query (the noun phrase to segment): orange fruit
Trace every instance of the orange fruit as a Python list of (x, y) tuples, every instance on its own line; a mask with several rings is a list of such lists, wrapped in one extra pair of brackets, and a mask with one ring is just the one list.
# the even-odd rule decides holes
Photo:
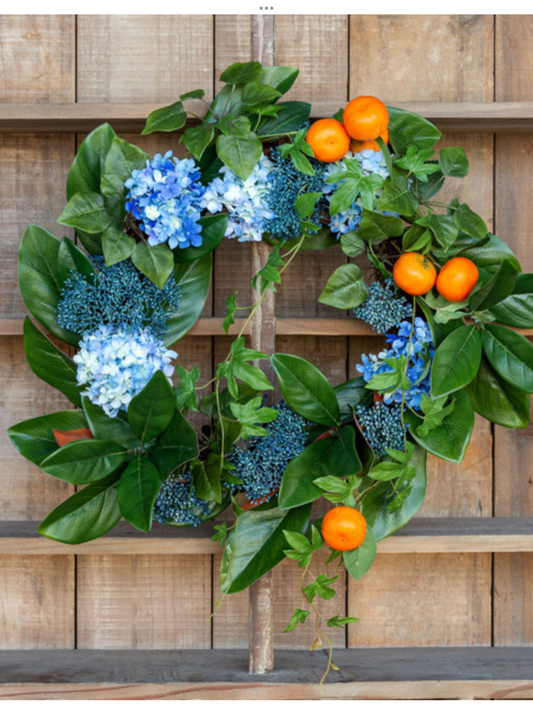
[(410, 295), (422, 295), (427, 293), (434, 285), (437, 278), (437, 272), (432, 262), (423, 255), (416, 252), (407, 252), (402, 254), (396, 262), (393, 269), (393, 278), (398, 287)]
[(458, 302), (466, 299), (479, 279), (479, 271), (475, 264), (469, 259), (462, 257), (455, 257), (450, 260), (441, 268), (436, 284), (437, 291), (450, 302)]
[(328, 511), (324, 516), (321, 529), (323, 538), (328, 545), (335, 550), (343, 551), (352, 550), (360, 546), (365, 539), (367, 526), (366, 521), (362, 514), (357, 510), (353, 508), (345, 506), (339, 506)]
[[(367, 150), (369, 149), (377, 152), (381, 150), (376, 140), (359, 141), (355, 140), (352, 140), (350, 145), (351, 151), (359, 153), (363, 150)], [(384, 133), (379, 136), (383, 141), (387, 145), (389, 141), (389, 134), (388, 129), (385, 129)]]
[(312, 148), (316, 159), (323, 162), (333, 162), (342, 158), (350, 150), (350, 137), (341, 122), (331, 118), (326, 118), (318, 121), (311, 125), (306, 135), (306, 141)]
[(361, 96), (354, 99), (348, 104), (343, 113), (343, 121), (345, 129), (351, 137), (359, 141), (373, 140), (382, 135), (388, 127), (389, 121), (388, 111), (383, 103), (375, 97), (369, 96)]

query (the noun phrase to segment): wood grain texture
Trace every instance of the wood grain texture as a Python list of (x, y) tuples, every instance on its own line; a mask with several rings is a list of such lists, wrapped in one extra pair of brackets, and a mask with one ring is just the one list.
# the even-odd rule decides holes
[(355, 15), (350, 17), (350, 96), (374, 95), (389, 103), (397, 101), (493, 101), (493, 17), (488, 15)]
[(78, 19), (78, 101), (82, 103), (111, 101), (135, 103), (153, 101), (161, 105), (177, 102), (179, 94), (198, 88), (204, 88), (207, 98), (212, 98), (213, 74), (213, 22), (211, 17), (206, 15), (81, 15)]
[(533, 55), (531, 48), (533, 37), (533, 18), (529, 15), (495, 15), (495, 26), (496, 53), (495, 62), (495, 101), (508, 101), (512, 100), (525, 101), (533, 99), (533, 90), (530, 79), (533, 72)]
[(75, 50), (75, 17), (71, 15), (4, 15), (0, 16), (0, 96), (2, 103), (54, 103), (73, 102), (75, 98), (74, 54)]

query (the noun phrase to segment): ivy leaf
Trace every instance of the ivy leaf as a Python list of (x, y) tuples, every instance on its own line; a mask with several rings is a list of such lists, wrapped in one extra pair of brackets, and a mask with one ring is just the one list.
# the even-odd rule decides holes
[(298, 623), (304, 623), (310, 612), (300, 609), (296, 609), (290, 622), (286, 629), (283, 630), (284, 634), (290, 632), (297, 627)]
[(176, 396), (178, 409), (182, 409), (187, 408), (194, 411), (198, 411), (198, 397), (196, 393), (195, 387), (200, 377), (200, 369), (196, 366), (189, 372), (179, 363), (176, 367), (176, 372), (179, 378), (179, 382), (174, 389)]
[(361, 618), (352, 617), (350, 616), (341, 618), (337, 615), (327, 620), (327, 627), (343, 627), (348, 624), (357, 622)]
[(243, 425), (241, 436), (246, 441), (251, 435), (256, 436), (265, 436), (269, 434), (264, 427), (257, 426), (257, 423), (268, 423), (273, 421), (278, 416), (278, 412), (272, 408), (265, 407), (261, 407), (263, 396), (259, 396), (243, 404), (231, 402), (230, 407), (232, 413), (239, 423)]
[(418, 149), (415, 145), (410, 145), (405, 156), (395, 161), (395, 165), (399, 166), (410, 173), (414, 174), (417, 179), (424, 183), (428, 181), (428, 176), (440, 170), (439, 165), (432, 163), (427, 163), (436, 152), (432, 149)]
[(306, 586), (303, 591), (310, 603), (312, 603), (316, 595), (325, 600), (328, 600), (335, 596), (336, 592), (331, 586), (338, 578), (340, 576), (335, 576), (330, 578), (325, 574), (320, 574), (314, 582)]
[(226, 522), (222, 522), (224, 523), (213, 525), (216, 532), (212, 537), (213, 542), (219, 542), (223, 549), (226, 541), (227, 533), (227, 526)]
[(235, 320), (234, 317), (236, 313), (237, 309), (236, 297), (238, 292), (235, 292), (235, 294), (228, 296), (225, 302), (226, 308), (226, 314), (223, 321), (223, 329), (227, 335), (229, 333), (229, 329), (231, 325), (235, 324)]

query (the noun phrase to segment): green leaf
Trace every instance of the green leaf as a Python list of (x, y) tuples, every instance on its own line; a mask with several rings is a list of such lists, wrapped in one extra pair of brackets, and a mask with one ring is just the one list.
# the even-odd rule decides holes
[(335, 395), (336, 395), (342, 419), (353, 418), (353, 410), (359, 405), (364, 404), (368, 405), (371, 401), (373, 396), (366, 387), (366, 383), (362, 375), (339, 385), (334, 388)]
[(296, 609), (291, 620), (289, 624), (283, 631), (283, 633), (287, 633), (293, 631), (297, 627), (298, 623), (304, 623), (310, 612), (305, 610), (300, 609)]
[(61, 296), (62, 285), (58, 273), (60, 242), (54, 235), (35, 225), (30, 225), (26, 230), (21, 242), (18, 259), (18, 270), (20, 291), (27, 307), (34, 317), (52, 334), (70, 345), (77, 345), (80, 339), (78, 335), (60, 327), (57, 323), (57, 309)]
[(108, 152), (105, 159), (104, 170), (100, 180), (100, 187), (102, 194), (111, 197), (123, 197), (125, 190), (125, 183), (132, 175), (133, 170), (143, 169), (146, 165), (148, 158), (148, 154), (143, 150), (125, 140), (115, 136), (112, 141)]
[(111, 441), (91, 439), (70, 442), (48, 456), (41, 464), (41, 468), (48, 474), (62, 480), (76, 485), (87, 484), (104, 478), (120, 467), (127, 459), (127, 449)]
[(367, 526), (365, 538), (362, 544), (358, 547), (352, 550), (343, 552), (343, 561), (350, 576), (356, 580), (360, 580), (366, 574), (373, 564), (377, 551), (377, 545), (375, 536), (371, 527)]
[(473, 212), (467, 205), (463, 203), (453, 212), (454, 221), (458, 229), (477, 239), (483, 238), (487, 233), (487, 226), (480, 216)]
[(471, 311), (483, 311), (494, 306), (502, 301), (512, 294), (518, 274), (515, 264), (509, 260), (504, 260), (499, 267), (497, 271), (488, 282), (473, 291), (469, 299), (469, 303)]
[(77, 369), (73, 361), (61, 351), (32, 323), (27, 316), (24, 322), (24, 348), (29, 365), (33, 372), (46, 383), (59, 390), (75, 405), (81, 406), (80, 393), (76, 375)]
[(106, 266), (111, 266), (128, 258), (132, 255), (136, 247), (136, 243), (135, 239), (124, 232), (113, 224), (110, 224), (102, 234), (102, 247), (105, 259)]
[(243, 590), (281, 562), (284, 557), (285, 539), (283, 532), (288, 531), (304, 533), (307, 528), (312, 507), (308, 505), (284, 511), (276, 507), (264, 510), (251, 510), (243, 512), (239, 517), (237, 524), (229, 533), (221, 564), (220, 575), (220, 588), (222, 593), (235, 593)]
[(405, 155), (410, 146), (413, 145), (422, 150), (432, 148), (442, 136), (441, 132), (432, 124), (427, 120), (416, 114), (400, 109), (391, 107), (387, 107), (389, 115), (389, 126), (390, 142), (395, 152), (401, 155)]
[(194, 411), (198, 411), (198, 397), (196, 393), (196, 384), (200, 377), (200, 369), (195, 365), (190, 372), (179, 364), (176, 367), (176, 372), (179, 378), (179, 382), (175, 388), (175, 392), (177, 401), (177, 405), (179, 409), (188, 408)]
[(122, 514), (127, 521), (136, 528), (143, 531), (151, 530), (154, 503), (161, 485), (159, 472), (148, 458), (141, 456), (136, 456), (130, 463), (121, 476), (117, 490), (118, 500)]
[(180, 100), (168, 106), (156, 110), (149, 114), (145, 126), (140, 135), (147, 135), (156, 132), (169, 132), (178, 130), (185, 125), (187, 118), (187, 113), (184, 109)]
[(319, 424), (332, 425), (339, 423), (340, 419), (340, 412), (335, 393), (326, 377), (312, 364), (300, 357), (286, 354), (272, 354), (271, 361), (281, 386), (282, 394), (288, 405), (303, 417)]
[(128, 408), (128, 421), (133, 431), (142, 442), (149, 442), (166, 430), (173, 418), (176, 406), (176, 399), (168, 379), (161, 370), (157, 370), (142, 391), (132, 399)]
[(285, 66), (273, 66), (271, 67), (263, 67), (261, 76), (259, 80), (262, 83), (273, 87), (282, 94), (288, 92), (298, 77), (299, 69)]
[(276, 116), (268, 119), (257, 129), (257, 135), (263, 138), (271, 136), (281, 136), (296, 132), (309, 118), (311, 109), (311, 105), (305, 102), (293, 101), (289, 101), (276, 105), (282, 109)]
[(512, 294), (490, 308), (489, 314), (502, 324), (516, 328), (520, 328), (529, 329), (533, 328), (533, 274), (518, 274)]
[(475, 379), (468, 385), (466, 389), (475, 411), (493, 423), (512, 428), (528, 428), (530, 415), (529, 405), (530, 395), (520, 388), (515, 387), (509, 384), (498, 375), (487, 362), (483, 359)]
[[(510, 247), (502, 240), (494, 235), (488, 233), (489, 238), (489, 242), (480, 247), (475, 246), (467, 252), (468, 258), (472, 260), (479, 269), (494, 274), (498, 270), (504, 260), (509, 260), (515, 267), (517, 272), (521, 271), (520, 263), (513, 253)], [(478, 239), (474, 238), (470, 238), (470, 244), (476, 245)]]
[(361, 270), (355, 264), (344, 264), (337, 268), (328, 281), (319, 298), (319, 302), (341, 309), (353, 309), (358, 307), (368, 298), (369, 292), (368, 288), (363, 280), (363, 276)]
[(269, 85), (261, 83), (258, 81), (251, 81), (244, 86), (242, 94), (242, 99), (244, 103), (251, 105), (258, 104), (263, 102), (272, 103), (281, 96), (281, 92)]
[(105, 534), (117, 524), (121, 517), (121, 513), (117, 498), (116, 483), (121, 475), (117, 471), (104, 478), (85, 487), (69, 498), (52, 511), (39, 526), (38, 533), (48, 538), (69, 544), (78, 544), (93, 540)]
[(437, 241), (443, 248), (446, 251), (453, 245), (458, 235), (458, 231), (455, 225), (453, 217), (448, 215), (441, 215), (433, 214), (428, 217), (427, 225), (435, 237)]
[(401, 235), (403, 231), (403, 223), (401, 219), (397, 217), (383, 215), (364, 208), (361, 221), (359, 228), (359, 235), (367, 243), (377, 244), (391, 237), (397, 237)]
[(220, 81), (225, 83), (234, 85), (239, 84), (258, 81), (261, 77), (263, 73), (263, 68), (260, 62), (256, 61), (250, 61), (252, 62), (240, 63), (234, 63), (224, 70), (220, 76)]
[(134, 265), (156, 285), (161, 289), (163, 288), (174, 268), (174, 264), (173, 253), (166, 244), (161, 244), (154, 246), (150, 246), (145, 242), (139, 242), (136, 246), (131, 258)]
[(327, 627), (343, 627), (348, 624), (358, 622), (359, 618), (354, 617), (350, 616), (341, 618), (337, 615), (327, 620)]
[(388, 211), (397, 212), (408, 217), (414, 214), (418, 208), (419, 203), (412, 190), (410, 190), (408, 180), (402, 175), (394, 174), (386, 179), (382, 193), (378, 203), (378, 209)]
[(176, 263), (188, 263), (196, 261), (209, 254), (219, 246), (223, 240), (228, 220), (228, 216), (224, 214), (218, 214), (205, 216), (199, 219), (198, 223), (202, 228), (202, 244), (197, 247), (192, 246), (185, 248), (178, 247), (173, 250), (174, 258)]
[(298, 195), (295, 202), (295, 208), (299, 217), (303, 219), (309, 218), (312, 214), (315, 208), (317, 200), (322, 196), (322, 193), (316, 192), (311, 192), (307, 193), (303, 193)]
[(348, 256), (354, 258), (365, 252), (366, 248), (366, 243), (361, 237), (358, 232), (348, 232), (350, 233), (343, 234), (340, 239), (343, 252)]
[(240, 424), (243, 425), (241, 436), (244, 440), (248, 439), (250, 435), (259, 436), (266, 436), (268, 433), (265, 428), (258, 426), (259, 423), (263, 424), (271, 422), (278, 416), (278, 412), (272, 408), (266, 407), (261, 407), (263, 399), (261, 395), (243, 404), (235, 402), (230, 402), (230, 408), (233, 415)]
[(222, 327), (226, 334), (228, 334), (231, 325), (235, 324), (235, 320), (234, 317), (236, 313), (237, 309), (236, 296), (237, 292), (235, 294), (228, 296), (225, 302), (226, 308), (226, 314), (223, 321)]
[(13, 426), (8, 429), (9, 438), (17, 450), (27, 459), (38, 466), (51, 454), (60, 448), (52, 430), (68, 431), (87, 427), (87, 423), (83, 413), (78, 410), (68, 410), (26, 420)]
[(290, 153), (291, 160), (294, 165), (298, 171), (306, 175), (313, 176), (316, 174), (311, 164), (308, 159), (300, 149), (295, 146)]
[(395, 160), (395, 165), (400, 167), (412, 174), (420, 181), (426, 183), (430, 175), (439, 171), (439, 166), (433, 162), (427, 162), (436, 152), (432, 149), (419, 150), (413, 145), (408, 148), (405, 157)]
[(503, 326), (487, 324), (482, 334), (483, 349), (488, 361), (496, 372), (507, 382), (529, 393), (533, 393), (533, 346), (527, 338)]
[(457, 329), (448, 335), (436, 350), (431, 371), (431, 392), (433, 397), (437, 397), (451, 393), (464, 387), (474, 379), (480, 365), (482, 347), (480, 334), (475, 325), (466, 325)]
[(82, 230), (91, 234), (99, 234), (104, 231), (110, 222), (110, 217), (104, 206), (104, 198), (98, 193), (76, 193), (67, 204), (63, 211), (57, 220), (60, 224)]
[(438, 159), (441, 171), (445, 176), (459, 178), (465, 177), (469, 171), (469, 164), (464, 151), (463, 147), (449, 147), (440, 150)]
[(340, 576), (336, 576), (329, 578), (326, 574), (322, 574), (317, 577), (315, 581), (304, 588), (302, 592), (307, 598), (310, 603), (312, 603), (316, 595), (325, 600), (329, 600), (335, 596), (335, 591), (331, 586), (338, 578)]
[(122, 413), (117, 417), (111, 418), (105, 413), (101, 407), (91, 402), (87, 396), (82, 398), (82, 407), (89, 427), (95, 439), (100, 440), (108, 440), (119, 444), (129, 449), (140, 447), (142, 442), (135, 436), (128, 423), (121, 417)]
[(436, 427), (421, 437), (418, 431), (423, 422), (422, 418), (418, 417), (413, 411), (407, 409), (404, 413), (405, 420), (409, 427), (410, 436), (426, 450), (439, 458), (452, 462), (461, 462), (466, 453), (474, 425), (474, 411), (469, 399), (463, 389), (454, 393), (453, 398), (454, 406), (452, 412)]
[(177, 467), (197, 457), (198, 455), (198, 444), (196, 432), (189, 422), (177, 409), (168, 427), (157, 440), (153, 452), (154, 459), (162, 479), (166, 479)]
[(230, 135), (219, 135), (216, 142), (217, 153), (221, 160), (229, 167), (240, 177), (244, 180), (246, 180), (259, 160), (262, 154), (262, 143), (255, 133), (252, 132), (246, 137)]
[(60, 242), (57, 263), (57, 279), (60, 284), (64, 285), (65, 281), (72, 276), (72, 271), (78, 272), (90, 280), (94, 277), (95, 272), (89, 259), (68, 237), (64, 237)]
[(205, 95), (205, 91), (201, 89), (195, 89), (197, 90), (192, 90), (183, 94), (179, 96), (179, 100), (183, 102), (184, 101), (192, 99), (202, 99)]
[(214, 139), (215, 131), (213, 125), (204, 123), (199, 126), (190, 127), (185, 130), (183, 136), (183, 142), (187, 148), (198, 162), (204, 153), (204, 152)]

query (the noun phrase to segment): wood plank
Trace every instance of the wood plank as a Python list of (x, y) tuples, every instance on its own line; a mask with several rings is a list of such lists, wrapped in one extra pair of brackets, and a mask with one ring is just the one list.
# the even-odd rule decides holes
[[(495, 34), (496, 44), (495, 79), (495, 100), (500, 101), (527, 101), (533, 99), (533, 90), (530, 79), (533, 72), (533, 53), (531, 49), (533, 37), (533, 17), (529, 15), (509, 15), (504, 14), (495, 16), (496, 30)], [(508, 51), (511, 46), (513, 51)]]

